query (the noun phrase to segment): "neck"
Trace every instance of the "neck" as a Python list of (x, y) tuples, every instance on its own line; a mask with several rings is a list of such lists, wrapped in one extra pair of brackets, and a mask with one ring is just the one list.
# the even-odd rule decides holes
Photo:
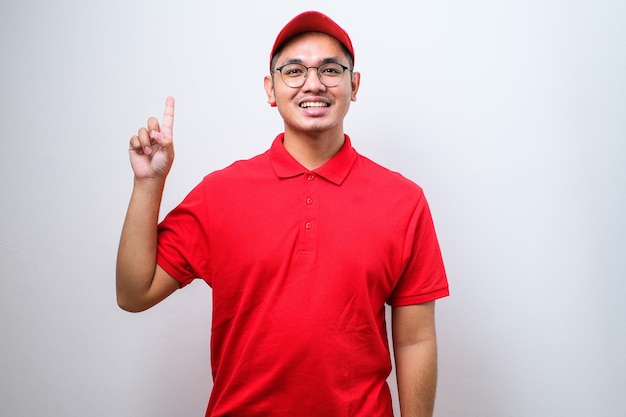
[(284, 145), (289, 154), (308, 170), (313, 170), (323, 165), (335, 155), (340, 150), (343, 145), (345, 140), (343, 132), (329, 134), (328, 132), (317, 135), (301, 135), (293, 132), (285, 131), (284, 141)]

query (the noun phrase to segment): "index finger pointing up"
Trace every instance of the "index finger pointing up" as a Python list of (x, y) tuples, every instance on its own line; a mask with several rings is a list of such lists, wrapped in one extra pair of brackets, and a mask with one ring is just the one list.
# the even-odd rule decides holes
[(172, 140), (173, 134), (174, 115), (174, 111), (175, 101), (173, 97), (169, 96), (166, 100), (166, 102), (164, 114), (161, 127), (161, 132), (163, 136), (167, 139)]

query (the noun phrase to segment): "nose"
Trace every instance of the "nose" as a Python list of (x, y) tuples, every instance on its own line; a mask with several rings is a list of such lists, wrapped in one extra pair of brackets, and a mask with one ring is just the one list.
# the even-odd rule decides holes
[(305, 81), (302, 88), (308, 90), (316, 91), (325, 89), (325, 85), (321, 81), (319, 76), (318, 67), (308, 67)]

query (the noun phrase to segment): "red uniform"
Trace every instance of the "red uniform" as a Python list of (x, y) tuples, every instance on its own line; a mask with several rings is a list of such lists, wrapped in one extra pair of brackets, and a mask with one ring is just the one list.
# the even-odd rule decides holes
[(369, 416), (392, 416), (391, 396), (386, 381), (392, 368), (385, 324), (385, 303), (396, 306), (424, 303), (448, 295), (447, 280), (429, 208), (421, 188), (410, 181), (356, 153), (347, 135), (341, 151), (320, 168), (310, 172), (287, 153), (280, 134), (267, 152), (208, 175), (159, 225), (158, 264), (184, 286), (196, 278), (204, 279), (213, 291), (213, 314), (211, 352), (214, 384), (206, 416), (281, 416), (290, 417)]

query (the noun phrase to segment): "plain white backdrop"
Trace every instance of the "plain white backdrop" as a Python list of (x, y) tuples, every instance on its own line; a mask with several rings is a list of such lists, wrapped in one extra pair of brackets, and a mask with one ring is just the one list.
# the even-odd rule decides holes
[(356, 69), (362, 73), (362, 87), (345, 125), (358, 151), (423, 185), (430, 202), (447, 265), (452, 295), (438, 303), (440, 371), (436, 417), (493, 417), (618, 416), (626, 414), (626, 309), (623, 303), (626, 286), (626, 6), (619, 0), (470, 1), (228, 1), (25, 1), (2, 2), (0, 16), (0, 365), (0, 414), (4, 416), (203, 416), (211, 386), (209, 359), (210, 288), (198, 281), (146, 313), (132, 314), (119, 310), (115, 302), (114, 269), (118, 239), (133, 181), (126, 148), (130, 137), (152, 115), (161, 116), (166, 95), (177, 97), (175, 136), (177, 157), (166, 188), (162, 214), (175, 206), (206, 173), (264, 151), (283, 126), (276, 110), (267, 106), (262, 81), (268, 70), (268, 53), (278, 31), (295, 14), (312, 8), (325, 12), (347, 29), (356, 47)]

